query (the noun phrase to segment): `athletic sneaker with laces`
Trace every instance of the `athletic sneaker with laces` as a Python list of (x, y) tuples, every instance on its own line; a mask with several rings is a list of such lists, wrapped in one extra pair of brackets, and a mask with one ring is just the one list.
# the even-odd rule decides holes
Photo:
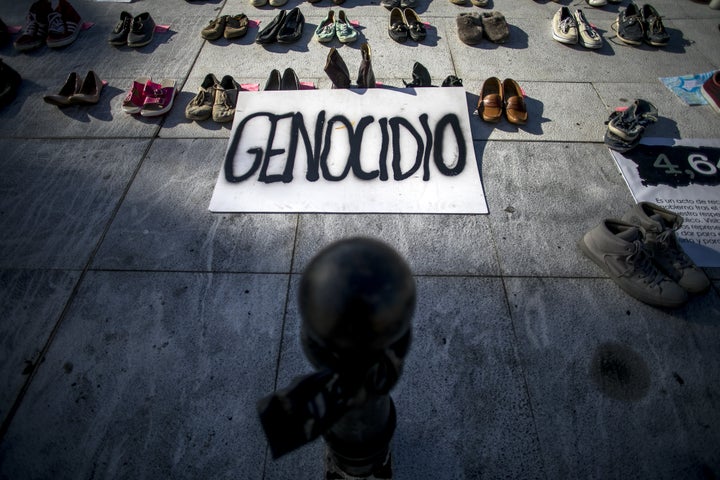
[(49, 26), (48, 21), (48, 17), (53, 11), (49, 0), (39, 0), (32, 4), (26, 17), (26, 23), (21, 32), (20, 36), (15, 40), (14, 45), (15, 49), (22, 52), (35, 49), (43, 45), (46, 40)]
[(563, 5), (555, 14), (553, 18), (552, 25), (553, 38), (559, 42), (567, 44), (574, 44), (578, 43), (578, 26), (576, 21), (569, 8)]
[(682, 226), (683, 220), (682, 216), (650, 202), (640, 202), (623, 216), (624, 221), (640, 226), (645, 232), (646, 247), (649, 251), (656, 266), (689, 293), (694, 294), (705, 294), (710, 288), (710, 281), (703, 271), (697, 267), (685, 252), (677, 239), (675, 232)]
[(220, 82), (215, 88), (215, 92), (214, 103), (212, 109), (212, 117), (215, 122), (222, 123), (231, 122), (234, 118), (238, 93), (241, 89), (240, 85), (229, 75), (225, 75)]
[(642, 228), (624, 221), (612, 219), (606, 219), (583, 236), (578, 244), (583, 253), (600, 267), (620, 288), (633, 297), (647, 304), (660, 307), (674, 308), (682, 306), (688, 299), (688, 293), (654, 265), (644, 243), (644, 232)]
[(186, 105), (185, 114), (186, 118), (190, 120), (201, 121), (206, 120), (212, 116), (215, 99), (215, 90), (219, 82), (213, 73), (208, 73), (201, 84), (195, 97)]
[(48, 47), (55, 48), (67, 46), (75, 41), (79, 34), (82, 26), (81, 16), (79, 14), (67, 0), (59, 0), (57, 7), (48, 17), (49, 26), (47, 38), (46, 42)]
[(583, 47), (591, 49), (598, 49), (602, 47), (603, 43), (602, 38), (599, 34), (588, 21), (581, 9), (577, 9), (574, 15), (578, 28), (578, 41)]
[(638, 7), (634, 2), (630, 2), (626, 9), (620, 12), (616, 21), (617, 31), (617, 35), (620, 40), (627, 44), (634, 45), (640, 45), (645, 37), (644, 28), (644, 24)]
[(663, 25), (661, 18), (655, 8), (648, 4), (644, 4), (641, 10), (641, 15), (644, 25), (644, 38), (647, 43), (653, 46), (666, 46), (669, 42), (670, 37)]

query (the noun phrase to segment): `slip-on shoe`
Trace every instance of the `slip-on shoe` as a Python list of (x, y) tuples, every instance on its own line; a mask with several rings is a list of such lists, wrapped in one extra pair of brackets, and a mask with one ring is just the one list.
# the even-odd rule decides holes
[(298, 76), (295, 71), (291, 68), (287, 68), (284, 72), (282, 76), (280, 86), (280, 90), (298, 90), (300, 89)]
[(528, 114), (522, 90), (518, 83), (514, 79), (508, 78), (503, 81), (503, 92), (505, 107), (505, 114), (508, 122), (518, 125), (523, 125), (527, 123)]
[(280, 72), (276, 69), (273, 69), (270, 74), (266, 82), (263, 90), (266, 91), (276, 90), (280, 90), (281, 85), (282, 81)]
[(407, 25), (409, 37), (416, 42), (420, 42), (426, 38), (426, 28), (418, 15), (412, 8), (405, 8), (403, 11), (403, 15), (404, 23)]
[(396, 7), (391, 10), (388, 31), (390, 38), (401, 43), (405, 42), (409, 37), (408, 27), (405, 23), (401, 8)]
[(71, 105), (70, 97), (80, 90), (81, 84), (81, 80), (76, 72), (71, 72), (63, 85), (57, 94), (46, 95), (43, 98), (45, 102), (54, 105), (61, 107)]
[(262, 44), (267, 44), (275, 42), (277, 40), (278, 34), (284, 23), (287, 14), (287, 10), (281, 10), (276, 17), (271, 20), (266, 27), (260, 30), (256, 36), (255, 43)]
[(123, 46), (127, 44), (127, 39), (132, 27), (133, 17), (130, 13), (123, 11), (120, 15), (120, 19), (115, 26), (109, 35), (108, 39), (109, 45), (119, 46)]
[(304, 16), (298, 7), (295, 7), (287, 14), (283, 23), (277, 35), (277, 41), (280, 43), (291, 43), (297, 41), (302, 35), (305, 22)]
[(503, 86), (497, 77), (491, 77), (486, 80), (483, 85), (480, 94), (479, 101), (477, 107), (477, 112), (484, 121), (493, 123), (497, 122), (501, 119), (503, 111)]
[(243, 13), (232, 16), (228, 16), (227, 19), (225, 29), (223, 34), (224, 38), (229, 40), (242, 37), (246, 35), (249, 27), (249, 18)]
[(102, 80), (100, 78), (94, 71), (90, 70), (86, 76), (77, 92), (70, 96), (70, 103), (77, 104), (82, 104), (89, 105), (98, 103), (103, 86)]

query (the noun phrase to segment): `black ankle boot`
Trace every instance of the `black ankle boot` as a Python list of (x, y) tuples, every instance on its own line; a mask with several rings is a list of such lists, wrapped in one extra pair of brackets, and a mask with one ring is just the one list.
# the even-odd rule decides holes
[(359, 88), (375, 88), (376, 84), (374, 73), (372, 68), (370, 46), (366, 43), (361, 44), (361, 52), (362, 58), (358, 73), (357, 84)]
[(349, 88), (351, 82), (348, 69), (345, 63), (335, 48), (333, 47), (329, 52), (324, 70), (333, 83), (333, 88)]

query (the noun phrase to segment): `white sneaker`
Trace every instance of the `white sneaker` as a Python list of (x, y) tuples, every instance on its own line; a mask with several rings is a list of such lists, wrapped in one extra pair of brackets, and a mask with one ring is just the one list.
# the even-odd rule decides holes
[(567, 6), (562, 6), (556, 13), (553, 18), (552, 24), (553, 38), (559, 42), (567, 44), (574, 44), (578, 43), (578, 29), (576, 21)]
[(602, 37), (599, 34), (588, 22), (582, 10), (577, 9), (574, 15), (578, 28), (578, 41), (583, 47), (591, 49), (598, 49), (602, 47), (603, 43)]
[(607, 0), (586, 0), (587, 4), (592, 7), (601, 7), (607, 5)]

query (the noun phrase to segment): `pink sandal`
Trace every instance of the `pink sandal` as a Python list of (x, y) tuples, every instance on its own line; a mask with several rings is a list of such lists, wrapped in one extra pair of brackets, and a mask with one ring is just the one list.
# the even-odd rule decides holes
[(175, 80), (169, 79), (164, 79), (160, 83), (148, 82), (144, 88), (145, 99), (140, 114), (145, 117), (150, 117), (163, 115), (171, 109), (176, 91), (175, 88)]
[(133, 84), (123, 102), (122, 107), (123, 111), (129, 114), (135, 114), (140, 112), (145, 100), (145, 95), (144, 90), (147, 84), (151, 81), (149, 77), (142, 77), (134, 80)]

